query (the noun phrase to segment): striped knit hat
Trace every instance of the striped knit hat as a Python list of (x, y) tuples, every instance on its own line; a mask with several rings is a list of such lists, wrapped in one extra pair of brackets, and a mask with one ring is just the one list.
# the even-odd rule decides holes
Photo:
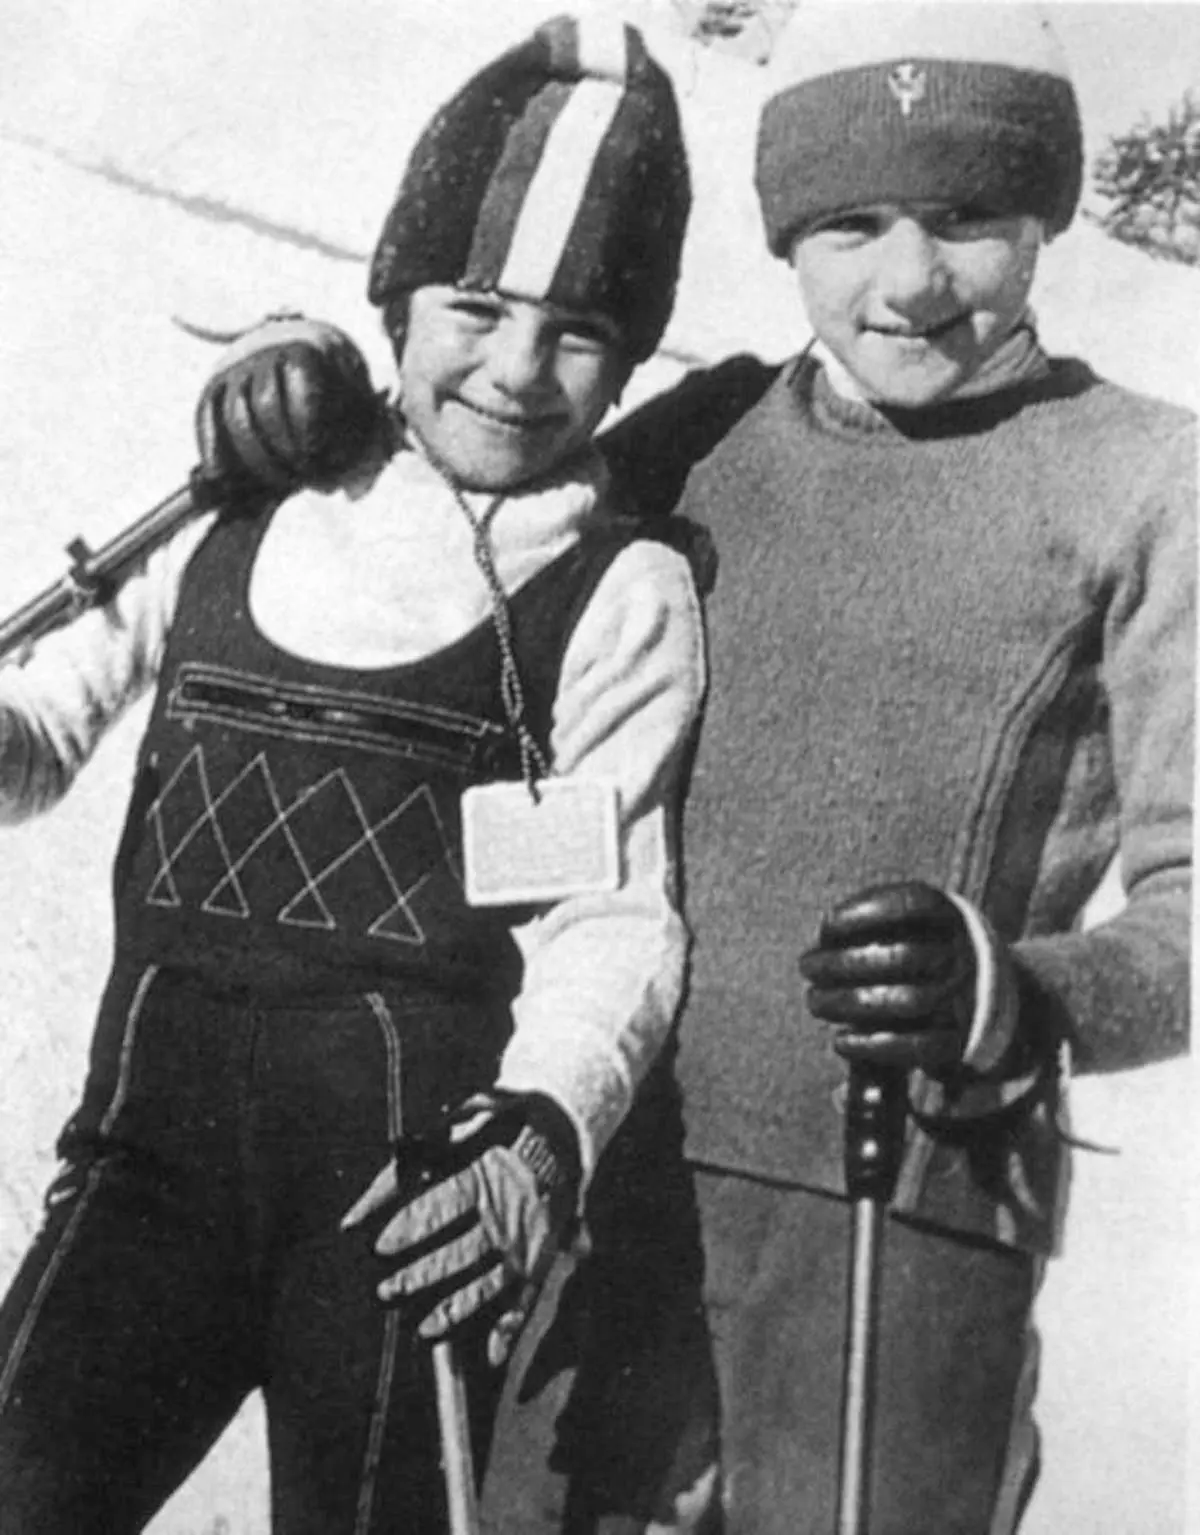
[(434, 115), (412, 154), (371, 263), (368, 297), (380, 307), (419, 286), (437, 283), (496, 290), (518, 297), (602, 314), (619, 323), (631, 361), (642, 361), (654, 352), (671, 313), (690, 203), (690, 184), (679, 112), (669, 77), (649, 56), (640, 33), (608, 16), (556, 17), (480, 72)]
[(938, 201), (980, 205), (997, 215), (1028, 214), (1043, 218), (1050, 237), (1068, 227), (1079, 199), (1082, 174), (1082, 131), (1076, 97), (1060, 45), (1040, 8), (1026, 3), (929, 3), (801, 0), (771, 59), (768, 95), (759, 123), (756, 181), (769, 247), (776, 256), (786, 256), (804, 226), (845, 209), (884, 202)]

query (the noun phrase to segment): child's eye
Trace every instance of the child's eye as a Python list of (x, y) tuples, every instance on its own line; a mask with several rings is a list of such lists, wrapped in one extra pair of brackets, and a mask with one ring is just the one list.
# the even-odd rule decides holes
[(828, 218), (813, 226), (808, 234), (821, 236), (840, 243), (860, 243), (875, 238), (881, 233), (882, 223), (877, 215), (864, 212), (858, 213), (850, 212)]
[(460, 323), (474, 328), (481, 329), (493, 326), (499, 323), (503, 315), (503, 305), (498, 301), (482, 294), (463, 293), (455, 295), (448, 305), (450, 311)]
[(558, 342), (562, 349), (576, 352), (599, 353), (612, 345), (615, 339), (609, 328), (601, 322), (588, 319), (572, 319), (561, 322), (558, 328)]
[(984, 206), (967, 204), (948, 209), (931, 221), (933, 232), (940, 236), (959, 239), (977, 238), (988, 232), (1001, 216)]

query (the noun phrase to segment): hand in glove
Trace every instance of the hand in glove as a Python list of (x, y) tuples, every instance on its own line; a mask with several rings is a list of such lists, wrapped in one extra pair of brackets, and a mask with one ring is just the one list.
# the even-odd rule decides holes
[(454, 1114), (446, 1134), (434, 1141), (401, 1141), (394, 1161), (380, 1173), (343, 1219), (342, 1230), (357, 1226), (370, 1216), (400, 1206), (374, 1241), (377, 1254), (401, 1260), (394, 1272), (377, 1287), (384, 1302), (410, 1296), (422, 1318), (417, 1331), (427, 1340), (442, 1337), (484, 1308), (503, 1311), (489, 1335), (488, 1354), (492, 1364), (502, 1364), (572, 1223), (579, 1184), (579, 1158), (574, 1131), (564, 1113), (547, 1097), (493, 1094), (472, 1097)]
[(952, 1075), (963, 1068), (982, 1075), (999, 1069), (1014, 1044), (1017, 1020), (1017, 978), (1006, 948), (979, 913), (967, 903), (927, 884), (911, 881), (870, 887), (841, 902), (821, 923), (818, 945), (803, 955), (799, 967), (809, 984), (808, 1003), (813, 1015), (840, 1026), (833, 1047), (848, 1061), (872, 1066), (917, 1069), (938, 1077)]
[(336, 327), (297, 316), (274, 317), (241, 336), (201, 391), (195, 422), (203, 479), (237, 491), (290, 493), (305, 485), (328, 489), (361, 464), (382, 437), (383, 404), (373, 388), (365, 358), (350, 337)]

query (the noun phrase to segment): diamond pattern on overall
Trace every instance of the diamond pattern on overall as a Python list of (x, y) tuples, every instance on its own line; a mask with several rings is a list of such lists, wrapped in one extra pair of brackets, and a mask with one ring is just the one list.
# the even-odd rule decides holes
[(146, 898), (149, 904), (170, 908), (195, 905), (209, 915), (240, 920), (271, 917), (282, 925), (332, 933), (341, 930), (407, 944), (424, 945), (425, 934), (412, 904), (417, 894), (440, 869), (447, 868), (461, 885), (461, 878), (430, 788), (423, 784), (376, 821), (371, 820), (346, 770), (340, 767), (320, 777), (284, 803), (264, 751), (214, 794), (202, 745), (197, 745), (184, 759), (147, 812), (160, 861)]

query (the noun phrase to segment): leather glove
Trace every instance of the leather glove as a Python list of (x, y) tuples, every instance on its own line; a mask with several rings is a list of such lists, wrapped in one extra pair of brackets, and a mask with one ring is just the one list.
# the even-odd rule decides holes
[(809, 983), (808, 1006), (815, 1017), (840, 1026), (833, 1047), (849, 1062), (879, 1067), (919, 1069), (935, 1077), (951, 1077), (965, 1068), (978, 1076), (999, 1070), (1010, 1054), (1017, 1033), (1017, 976), (1006, 947), (976, 910), (963, 901), (923, 882), (909, 881), (868, 887), (838, 904), (821, 923), (818, 945), (801, 956), (800, 970)]
[(444, 1336), (486, 1308), (501, 1312), (489, 1335), (488, 1358), (494, 1366), (503, 1363), (574, 1220), (581, 1165), (574, 1131), (561, 1108), (543, 1096), (492, 1093), (468, 1098), (437, 1138), (402, 1140), (396, 1156), (343, 1218), (343, 1231), (400, 1205), (375, 1239), (375, 1252), (400, 1263), (378, 1287), (379, 1298), (390, 1303), (408, 1296), (420, 1318), (418, 1333), (428, 1340)]
[(293, 314), (272, 317), (240, 336), (201, 391), (195, 418), (201, 477), (235, 493), (273, 492), (284, 496), (305, 485), (329, 490), (363, 462), (382, 437), (383, 399), (373, 389), (367, 364), (355, 341), (334, 326)]

